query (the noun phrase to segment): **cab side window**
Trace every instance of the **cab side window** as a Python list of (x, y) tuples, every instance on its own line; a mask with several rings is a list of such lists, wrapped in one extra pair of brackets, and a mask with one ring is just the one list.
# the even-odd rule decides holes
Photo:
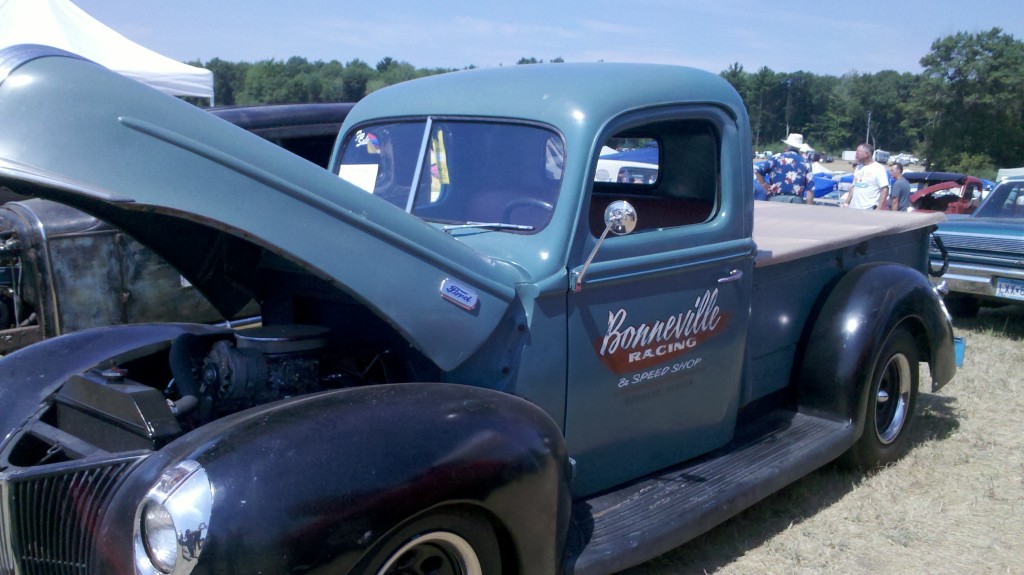
[(658, 122), (633, 128), (616, 134), (607, 141), (598, 160), (594, 178), (589, 215), (590, 231), (598, 237), (604, 229), (603, 214), (606, 206), (614, 200), (627, 200), (637, 209), (637, 232), (700, 224), (712, 219), (716, 209), (720, 185), (720, 139), (713, 125), (709, 121), (689, 119)]

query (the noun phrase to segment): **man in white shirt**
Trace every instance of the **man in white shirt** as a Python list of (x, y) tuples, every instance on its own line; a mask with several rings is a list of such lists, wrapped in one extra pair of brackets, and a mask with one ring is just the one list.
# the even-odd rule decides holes
[(856, 153), (856, 159), (859, 164), (854, 173), (853, 183), (846, 202), (849, 207), (860, 209), (888, 209), (889, 178), (885, 167), (873, 160), (873, 147), (866, 143), (858, 146)]

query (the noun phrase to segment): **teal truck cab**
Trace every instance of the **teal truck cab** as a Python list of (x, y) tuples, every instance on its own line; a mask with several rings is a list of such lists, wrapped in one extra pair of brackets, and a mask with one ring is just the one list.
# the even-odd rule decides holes
[[(716, 75), (673, 66), (556, 64), (451, 73), (389, 87), (367, 96), (346, 117), (328, 171), (300, 161), (226, 123), (71, 55), (35, 46), (0, 52), (0, 179), (108, 220), (162, 254), (227, 317), (252, 298), (260, 304), (262, 326), (236, 330), (189, 324), (141, 324), (84, 331), (35, 344), (0, 360), (0, 494), (0, 572), (54, 572), (69, 562), (95, 573), (610, 573), (643, 562), (696, 536), (807, 473), (841, 456), (864, 469), (890, 463), (907, 451), (923, 362), (937, 390), (955, 375), (951, 322), (927, 278), (929, 232), (942, 215), (862, 212), (753, 202), (750, 126), (740, 97)], [(609, 148), (645, 150), (644, 172), (595, 181), (599, 156)]]

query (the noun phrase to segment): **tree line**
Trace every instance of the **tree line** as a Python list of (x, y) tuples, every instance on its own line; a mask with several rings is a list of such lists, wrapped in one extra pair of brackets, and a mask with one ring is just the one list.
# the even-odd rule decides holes
[[(884, 150), (910, 153), (925, 159), (929, 170), (959, 171), (994, 179), (997, 168), (1024, 166), (1024, 43), (998, 28), (978, 33), (962, 32), (936, 40), (920, 61), (924, 72), (918, 74), (888, 70), (875, 73), (851, 72), (838, 77), (802, 72), (777, 72), (765, 67), (748, 73), (738, 61), (719, 74), (738, 91), (748, 108), (754, 149), (776, 149), (789, 132), (800, 132), (816, 150), (838, 154), (865, 141)], [(188, 62), (211, 70), (214, 75), (214, 89), (218, 105), (357, 101), (372, 91), (403, 81), (455, 70), (443, 68), (424, 69), (386, 57), (372, 66), (358, 58), (343, 64), (336, 60), (312, 62), (297, 56), (284, 61), (230, 62), (215, 58), (207, 62)], [(516, 64), (536, 64), (544, 61), (524, 57)], [(548, 63), (563, 62), (559, 57)]]

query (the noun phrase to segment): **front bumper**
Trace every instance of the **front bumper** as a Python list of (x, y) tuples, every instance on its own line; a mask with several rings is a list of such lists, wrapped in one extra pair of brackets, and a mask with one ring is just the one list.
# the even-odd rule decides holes
[[(941, 278), (933, 278), (934, 282), (945, 281), (950, 291), (1010, 303), (1018, 303), (1024, 300), (1006, 297), (999, 294), (997, 288), (999, 279), (1012, 280), (1024, 283), (1024, 269), (985, 265), (950, 262), (948, 270)], [(932, 266), (937, 267), (941, 264), (941, 260), (932, 260)]]

